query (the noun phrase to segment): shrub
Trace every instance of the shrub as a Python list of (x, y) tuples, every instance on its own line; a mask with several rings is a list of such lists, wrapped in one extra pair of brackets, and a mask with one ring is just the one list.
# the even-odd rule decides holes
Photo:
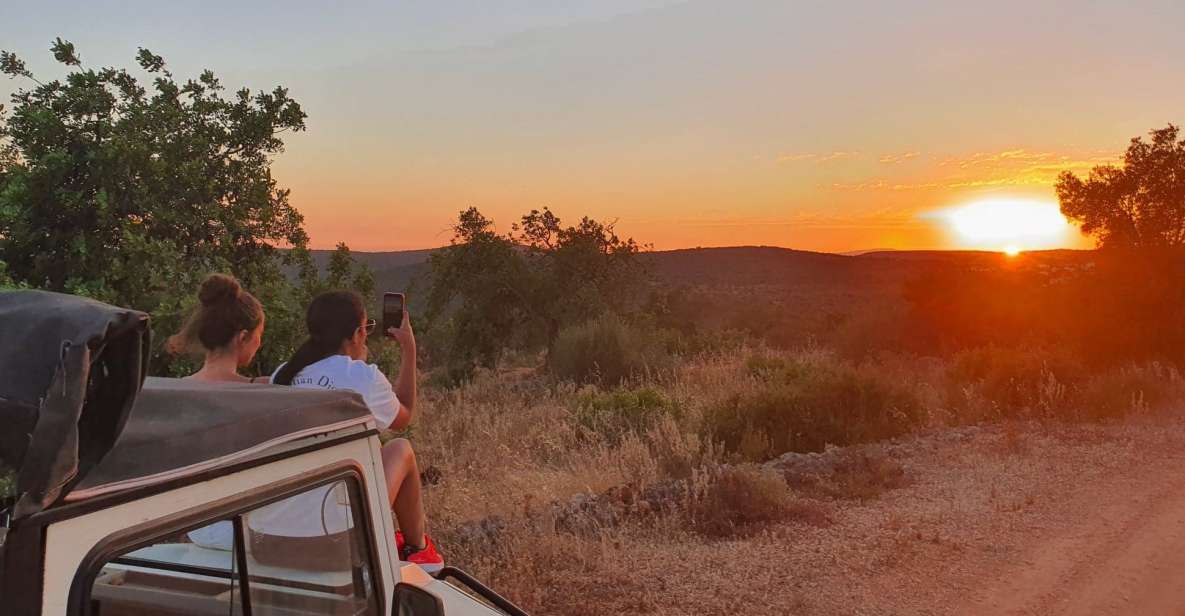
[(795, 467), (783, 468), (783, 476), (790, 487), (824, 495), (837, 499), (871, 500), (884, 493), (908, 485), (909, 478), (901, 464), (872, 445), (872, 449), (858, 448), (837, 450), (837, 455), (821, 474), (816, 468), (809, 470)]
[(953, 358), (948, 374), (953, 392), (957, 391), (961, 400), (956, 405), (966, 401), (966, 387), (973, 387), (977, 394), (994, 406), (997, 414), (1009, 417), (1027, 414), (1051, 415), (1061, 411), (1066, 401), (1067, 390), (1083, 379), (1084, 370), (1079, 361), (1066, 353), (1032, 349), (986, 346), (959, 352)]
[(911, 348), (904, 329), (907, 318), (905, 306), (897, 302), (878, 301), (875, 309), (855, 310), (826, 337), (829, 342), (841, 356), (858, 361), (887, 352), (897, 352)]
[(719, 453), (713, 442), (702, 438), (697, 433), (684, 431), (674, 417), (669, 414), (659, 418), (646, 434), (651, 453), (664, 476), (676, 479), (684, 479), (690, 477), (697, 468), (719, 462)]
[(788, 361), (782, 357), (762, 355), (752, 355), (745, 361), (745, 372), (752, 377), (764, 380), (770, 380), (792, 376), (799, 373), (800, 367), (797, 363)]
[(690, 527), (701, 534), (716, 537), (730, 537), (749, 534), (765, 526), (791, 517), (795, 511), (794, 500), (785, 482), (778, 473), (750, 466), (733, 466), (707, 471), (692, 479), (685, 511)]
[(882, 440), (906, 433), (922, 420), (923, 408), (917, 397), (909, 390), (885, 380), (874, 372), (857, 369), (845, 364), (833, 363), (806, 366), (783, 372), (775, 378), (743, 390), (706, 409), (701, 428), (706, 437), (719, 441), (727, 451), (757, 462), (788, 452), (821, 451), (826, 444), (844, 445)]
[(628, 432), (644, 434), (662, 417), (668, 415), (678, 420), (682, 414), (680, 406), (652, 386), (634, 389), (619, 389), (607, 392), (593, 390), (583, 392), (577, 396), (575, 418), (578, 425), (590, 431), (605, 437), (611, 442), (616, 443)]
[(1129, 414), (1161, 409), (1185, 397), (1185, 383), (1177, 369), (1154, 361), (1147, 364), (1131, 365), (1106, 371), (1086, 381), (1076, 393), (1074, 401), (1074, 410), (1079, 418), (1093, 420), (1123, 417)]
[(607, 314), (583, 324), (566, 328), (560, 332), (550, 355), (550, 368), (556, 376), (579, 383), (596, 383), (610, 386), (619, 384), (626, 379), (644, 372), (664, 368), (667, 358), (665, 352), (645, 333), (634, 329), (613, 314)]

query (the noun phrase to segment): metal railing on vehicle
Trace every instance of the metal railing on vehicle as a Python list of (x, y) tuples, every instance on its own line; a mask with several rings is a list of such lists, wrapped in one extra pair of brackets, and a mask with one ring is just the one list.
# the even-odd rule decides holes
[(453, 578), (509, 616), (529, 616), (526, 612), (467, 573), (458, 568), (449, 566), (443, 568), (435, 574), (436, 578), (443, 581), (448, 578)]

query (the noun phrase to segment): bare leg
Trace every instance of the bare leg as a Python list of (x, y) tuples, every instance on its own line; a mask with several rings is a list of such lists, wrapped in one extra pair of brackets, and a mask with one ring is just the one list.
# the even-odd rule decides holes
[(422, 497), (422, 486), (415, 455), (409, 442), (405, 439), (395, 439), (385, 444), (381, 449), (391, 507), (405, 539), (410, 545), (424, 546), (425, 518)]

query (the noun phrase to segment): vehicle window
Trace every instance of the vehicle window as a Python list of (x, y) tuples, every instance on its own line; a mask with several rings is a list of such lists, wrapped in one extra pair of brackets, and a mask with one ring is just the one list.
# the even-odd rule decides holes
[(358, 510), (356, 485), (352, 481), (340, 480), (199, 528), (161, 538), (150, 545), (122, 553), (104, 563), (90, 590), (90, 616), (113, 616), (159, 614), (169, 616), (224, 615), (241, 613), (249, 606), (253, 615), (346, 614), (379, 614), (370, 550)]
[(204, 528), (163, 538), (154, 544), (125, 553), (105, 564), (93, 583), (90, 601), (90, 615), (95, 616), (137, 616), (150, 614), (175, 615), (225, 615), (233, 613), (232, 607), (241, 603), (237, 586), (236, 560), (233, 551), (201, 546), (190, 537), (204, 534), (209, 540), (224, 532), (223, 539), (233, 544), (233, 525), (228, 521), (221, 521)]
[(287, 614), (296, 612), (322, 614), (358, 614), (375, 613), (375, 595), (365, 534), (357, 531), (349, 486), (343, 480), (274, 503), (246, 515), (245, 533), (250, 601), (254, 615)]

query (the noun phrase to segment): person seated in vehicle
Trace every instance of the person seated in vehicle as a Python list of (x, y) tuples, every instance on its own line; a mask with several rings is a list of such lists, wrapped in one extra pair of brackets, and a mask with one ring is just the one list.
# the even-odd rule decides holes
[[(199, 288), (198, 295), (199, 304), (188, 318), (179, 333), (169, 338), (167, 348), (173, 355), (197, 350), (204, 354), (203, 366), (196, 373), (183, 378), (206, 382), (267, 383), (270, 377), (245, 377), (237, 371), (251, 363), (260, 347), (266, 319), (261, 303), (250, 293), (242, 288), (238, 280), (230, 275), (214, 273), (208, 276)], [(187, 533), (189, 540), (200, 547), (229, 551), (233, 548), (233, 528), (229, 521), (220, 521)]]
[(188, 318), (180, 332), (169, 339), (167, 346), (170, 353), (177, 354), (197, 350), (205, 353), (202, 368), (186, 378), (200, 381), (219, 382), (268, 383), (268, 376), (248, 377), (239, 374), (239, 369), (250, 365), (260, 347), (265, 324), (265, 315), (260, 301), (242, 288), (238, 280), (226, 274), (211, 274), (203, 282), (198, 293), (199, 305)]
[[(406, 312), (400, 328), (391, 327), (384, 334), (398, 342), (401, 353), (401, 365), (395, 388), (376, 365), (368, 363), (367, 336), (376, 328), (376, 322), (368, 318), (362, 298), (356, 293), (348, 291), (332, 291), (317, 296), (309, 306), (306, 317), (309, 339), (272, 374), (272, 383), (306, 388), (351, 390), (360, 394), (382, 429), (402, 430), (412, 422), (417, 399), (416, 378), (416, 340)], [(387, 442), (381, 449), (391, 508), (400, 529), (396, 539), (400, 559), (420, 565), (431, 571), (443, 568), (443, 559), (426, 533), (421, 481), (415, 455), (409, 442), (401, 438)]]

